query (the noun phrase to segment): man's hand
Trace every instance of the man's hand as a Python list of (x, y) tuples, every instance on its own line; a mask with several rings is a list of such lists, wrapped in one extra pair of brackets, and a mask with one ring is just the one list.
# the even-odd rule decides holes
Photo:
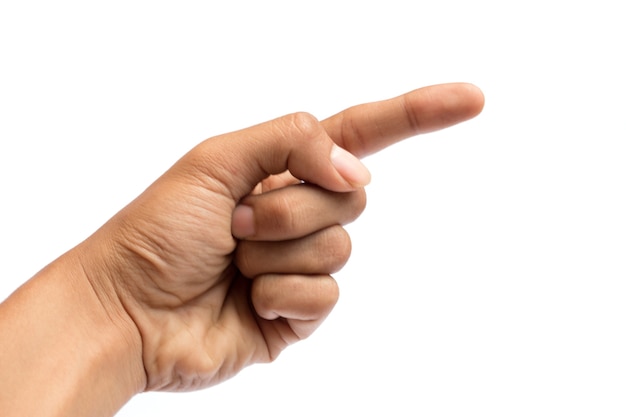
[[(240, 131), (208, 139), (189, 152), (140, 196), (119, 213), (79, 248), (81, 262), (94, 288), (104, 292), (100, 299), (117, 299), (135, 324), (141, 337), (143, 365), (146, 373), (146, 390), (191, 390), (210, 386), (230, 377), (251, 363), (271, 361), (289, 344), (308, 336), (334, 306), (338, 294), (336, 284), (329, 275), (345, 264), (350, 252), (349, 237), (339, 225), (357, 217), (365, 206), (363, 187), (369, 180), (369, 173), (355, 157), (335, 145), (319, 122), (312, 115), (297, 113)], [(238, 250), (235, 264), (237, 222), (247, 210), (234, 207), (266, 177), (286, 171), (306, 182), (248, 198), (252, 207), (263, 208), (255, 213), (256, 222), (246, 227), (248, 241)], [(273, 242), (259, 245), (253, 239)], [(111, 316), (124, 315), (119, 310)]]
[(0, 354), (5, 365), (0, 372), (0, 407), (9, 415), (40, 415), (43, 410), (53, 415), (110, 415), (139, 390), (192, 390), (219, 383), (252, 363), (271, 361), (287, 346), (312, 334), (335, 305), (339, 289), (330, 275), (342, 266), (350, 254), (350, 239), (341, 226), (355, 219), (363, 211), (369, 173), (352, 154), (362, 157), (408, 137), (446, 127), (477, 115), (483, 107), (483, 95), (477, 88), (466, 84), (449, 84), (420, 89), (390, 100), (355, 106), (321, 122), (306, 113), (293, 114), (243, 130), (209, 139), (194, 148), (136, 199), (81, 244), (48, 266), (0, 305)]
[[(308, 114), (299, 113), (205, 141), (185, 156), (136, 200), (123, 210), (83, 245), (83, 265), (91, 281), (108, 280), (115, 294), (138, 328), (141, 338), (147, 390), (192, 390), (220, 383), (251, 363), (271, 361), (287, 346), (311, 334), (332, 309), (338, 297), (337, 283), (329, 276), (347, 261), (351, 242), (340, 226), (355, 219), (365, 207), (363, 187), (369, 180), (369, 173), (342, 147), (362, 157), (405, 138), (445, 127), (477, 115), (482, 107), (482, 93), (471, 85), (457, 84), (427, 87), (390, 100), (353, 107), (320, 123)], [(94, 288), (104, 287), (96, 282)]]

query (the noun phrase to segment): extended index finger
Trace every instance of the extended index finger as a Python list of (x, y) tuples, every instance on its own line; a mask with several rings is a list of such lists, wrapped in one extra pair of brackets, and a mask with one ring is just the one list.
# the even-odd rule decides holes
[(450, 83), (430, 86), (418, 89), (394, 98), (382, 101), (353, 106), (323, 121), (322, 124), (334, 142), (358, 157), (363, 157), (376, 152), (386, 147), (409, 137), (445, 128), (472, 118), (480, 113), (484, 104), (484, 97), (480, 89), (469, 83)]

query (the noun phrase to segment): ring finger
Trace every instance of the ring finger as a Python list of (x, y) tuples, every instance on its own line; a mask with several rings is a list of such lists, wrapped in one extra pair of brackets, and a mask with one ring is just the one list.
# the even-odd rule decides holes
[(335, 225), (298, 239), (282, 241), (244, 241), (240, 242), (235, 253), (235, 264), (243, 275), (250, 278), (269, 273), (280, 274), (329, 274), (337, 271), (346, 264), (351, 252), (351, 242), (348, 234), (340, 225)]

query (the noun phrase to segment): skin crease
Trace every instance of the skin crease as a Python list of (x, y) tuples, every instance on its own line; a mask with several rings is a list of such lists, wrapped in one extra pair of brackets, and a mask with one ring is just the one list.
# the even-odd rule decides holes
[[(356, 219), (365, 207), (365, 187), (370, 175), (355, 157), (369, 155), (408, 137), (441, 129), (474, 117), (482, 110), (484, 99), (480, 90), (471, 84), (456, 83), (426, 87), (389, 100), (352, 107), (321, 122), (307, 113), (297, 113), (204, 141), (181, 158), (148, 189), (83, 242), (46, 267), (0, 305), (0, 361), (7, 366), (0, 368), (0, 408), (6, 416), (41, 415), (112, 415), (138, 392), (153, 390), (184, 391), (204, 388), (225, 381), (250, 364), (273, 361), (285, 347), (309, 336), (321, 324), (337, 302), (338, 287), (331, 275), (345, 264), (350, 254), (350, 239), (342, 226)], [(46, 340), (43, 356), (41, 340)]]

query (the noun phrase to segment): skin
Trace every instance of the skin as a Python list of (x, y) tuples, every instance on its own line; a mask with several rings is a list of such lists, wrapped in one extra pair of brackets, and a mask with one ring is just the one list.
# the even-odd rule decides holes
[(42, 415), (59, 416), (111, 416), (136, 393), (151, 390), (183, 391), (200, 389), (219, 383), (253, 363), (273, 361), (285, 347), (309, 336), (329, 314), (338, 299), (338, 285), (330, 275), (344, 265), (350, 255), (350, 239), (342, 226), (356, 219), (365, 208), (364, 186), (369, 182), (369, 173), (352, 154), (361, 158), (406, 138), (451, 126), (478, 115), (483, 107), (483, 94), (470, 84), (446, 84), (419, 89), (393, 99), (352, 107), (321, 122), (305, 112), (289, 115), (259, 125), (206, 140), (186, 154), (144, 192), (86, 240), (53, 262), (0, 304), (0, 407), (4, 416)]

